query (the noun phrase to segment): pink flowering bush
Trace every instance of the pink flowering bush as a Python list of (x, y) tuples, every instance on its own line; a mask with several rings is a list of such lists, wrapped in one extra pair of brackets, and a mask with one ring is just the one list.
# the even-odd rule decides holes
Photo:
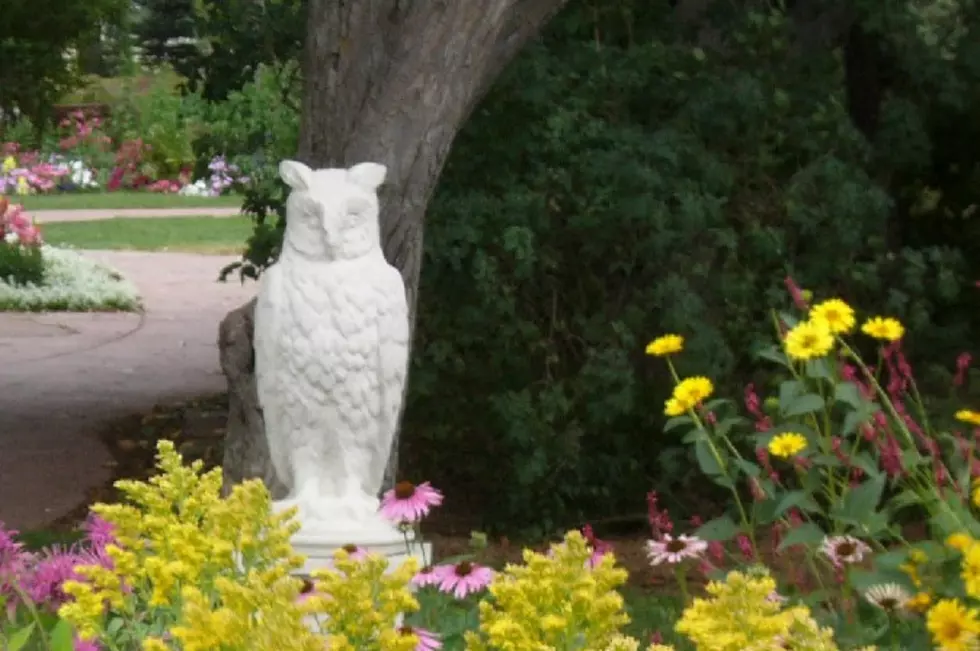
[(41, 233), (30, 217), (20, 205), (11, 205), (7, 199), (0, 194), (0, 281), (13, 285), (41, 284), (44, 279), (44, 267), (41, 248), (42, 240)]
[(83, 526), (84, 538), (71, 546), (55, 545), (39, 551), (28, 551), (17, 538), (18, 532), (7, 528), (0, 522), (0, 634), (0, 647), (6, 650), (21, 649), (44, 649), (48, 651), (99, 651), (100, 647), (84, 642), (73, 635), (70, 625), (57, 616), (58, 609), (70, 600), (63, 588), (66, 582), (81, 579), (75, 568), (87, 565), (111, 566), (111, 561), (106, 552), (106, 546), (114, 542), (111, 525), (94, 515)]

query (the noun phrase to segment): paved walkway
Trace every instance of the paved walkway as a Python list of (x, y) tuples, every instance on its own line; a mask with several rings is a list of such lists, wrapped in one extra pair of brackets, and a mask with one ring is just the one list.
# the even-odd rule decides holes
[(37, 224), (57, 222), (98, 220), (119, 217), (133, 218), (188, 217), (233, 217), (241, 214), (241, 208), (237, 207), (218, 206), (195, 208), (139, 209), (57, 210), (45, 210), (29, 211)]
[[(95, 434), (112, 419), (151, 409), (155, 404), (185, 399), (225, 389), (219, 365), (216, 340), (219, 321), (230, 310), (248, 300), (257, 289), (254, 281), (242, 286), (234, 277), (226, 283), (215, 282), (220, 268), (235, 257), (169, 253), (119, 252), (86, 252), (116, 268), (139, 288), (145, 308), (145, 314), (21, 314), (0, 312), (0, 521), (21, 530), (39, 527), (67, 512), (83, 501), (89, 489), (108, 481), (110, 456)], [(122, 211), (102, 211), (85, 219), (106, 218)], [(172, 216), (172, 211), (157, 211), (155, 216)], [(45, 213), (35, 213), (43, 223)]]

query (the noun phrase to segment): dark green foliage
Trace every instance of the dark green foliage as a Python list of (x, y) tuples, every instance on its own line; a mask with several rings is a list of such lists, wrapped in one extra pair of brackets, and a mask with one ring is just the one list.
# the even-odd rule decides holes
[[(977, 277), (977, 190), (978, 37), (973, 6), (956, 18), (913, 16), (899, 2), (857, 3), (860, 29), (832, 32), (830, 48), (805, 40), (812, 25), (800, 17), (804, 2), (794, 3), (798, 24), (780, 12), (718, 1), (695, 21), (681, 21), (668, 1), (590, 3), (573, 1), (544, 36), (511, 66), (460, 134), (429, 210), (406, 430), (406, 475), (448, 488), (451, 502), (471, 504), (490, 527), (541, 533), (591, 519), (644, 511), (643, 494), (652, 487), (662, 492), (678, 513), (706, 495), (680, 442), (662, 431), (663, 401), (672, 385), (661, 363), (643, 354), (645, 343), (662, 332), (680, 332), (689, 339), (679, 369), (715, 378), (721, 393), (738, 399), (747, 380), (767, 385), (752, 352), (773, 333), (768, 308), (788, 305), (783, 279), (789, 274), (820, 297), (841, 296), (863, 311), (893, 314), (909, 325), (909, 354), (928, 378), (942, 378), (960, 350), (974, 350), (973, 279)], [(280, 231), (262, 224), (248, 257), (257, 270), (274, 257)], [(948, 52), (929, 35), (950, 33), (955, 24), (962, 41)], [(817, 1), (818, 13), (841, 3)]]
[(80, 71), (71, 59), (64, 56), (65, 49), (76, 48), (84, 53), (102, 29), (123, 23), (129, 3), (124, 0), (45, 0), (40, 4), (31, 0), (6, 0), (0, 13), (0, 78), (0, 129), (15, 116), (13, 109), (17, 108), (23, 116), (30, 118), (37, 129), (42, 130), (49, 118), (49, 109), (63, 94), (81, 85)]
[(23, 247), (15, 244), (10, 244), (0, 241), (0, 279), (6, 283), (13, 286), (32, 285), (40, 286), (44, 280), (45, 271), (40, 247), (34, 246)]
[(647, 340), (668, 330), (689, 336), (688, 352), (679, 360), (682, 372), (708, 374), (736, 399), (757, 365), (749, 353), (771, 330), (768, 307), (787, 303), (782, 279), (789, 274), (821, 295), (838, 294), (867, 310), (888, 311), (906, 320), (934, 362), (948, 363), (968, 341), (963, 317), (964, 254), (954, 241), (907, 241), (891, 247), (886, 236), (896, 208), (890, 189), (879, 181), (878, 157), (919, 170), (929, 155), (929, 137), (914, 129), (920, 107), (897, 99), (887, 106), (876, 151), (850, 120), (839, 63), (830, 51), (793, 56), (789, 24), (778, 12), (723, 15), (727, 52), (695, 46), (661, 3), (629, 19), (613, 13), (595, 22), (588, 8), (571, 8), (554, 26), (545, 42), (521, 56), (461, 134), (429, 211), (407, 431), (426, 468), (410, 469), (452, 486), (470, 486), (489, 525), (519, 525), (540, 532), (586, 519), (642, 511), (644, 491), (685, 487), (693, 465), (662, 430), (662, 401), (671, 387), (661, 364), (642, 355)]
[[(175, 68), (188, 79), (188, 90), (201, 92), (207, 100), (222, 100), (252, 80), (262, 64), (280, 68), (280, 74), (296, 75), (297, 67), (288, 64), (298, 59), (304, 38), (306, 26), (306, 0), (267, 0), (261, 3), (250, 0), (197, 0), (198, 12), (195, 24), (196, 33), (200, 39), (200, 47), (193, 52), (186, 52), (175, 64)], [(289, 100), (285, 95), (279, 98), (280, 104)]]

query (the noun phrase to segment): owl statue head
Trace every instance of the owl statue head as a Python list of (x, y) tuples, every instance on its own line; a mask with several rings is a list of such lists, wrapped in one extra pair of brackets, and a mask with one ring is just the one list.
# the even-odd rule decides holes
[(379, 208), (377, 190), (386, 177), (386, 167), (376, 163), (360, 163), (347, 169), (341, 168), (312, 169), (299, 161), (285, 160), (280, 163), (279, 170), (281, 178), (291, 189), (287, 202), (284, 246), (312, 259), (335, 260), (358, 258), (380, 248)]

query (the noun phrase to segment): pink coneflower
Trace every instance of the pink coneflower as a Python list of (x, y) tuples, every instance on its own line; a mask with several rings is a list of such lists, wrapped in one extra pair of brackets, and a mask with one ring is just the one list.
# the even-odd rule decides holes
[(612, 546), (611, 544), (596, 537), (592, 529), (591, 525), (587, 524), (583, 527), (583, 535), (593, 551), (586, 563), (588, 567), (595, 568), (606, 554), (612, 554)]
[(674, 538), (669, 534), (664, 534), (660, 540), (651, 540), (646, 543), (647, 551), (651, 564), (655, 566), (663, 563), (672, 564), (679, 563), (687, 559), (699, 558), (707, 550), (708, 544), (701, 539), (684, 534)]
[(438, 586), (445, 577), (447, 566), (434, 566), (428, 565), (419, 570), (411, 580), (411, 584), (417, 587)]
[(400, 633), (407, 636), (414, 635), (419, 639), (414, 651), (433, 651), (442, 648), (442, 642), (436, 634), (423, 628), (408, 626), (404, 626), (399, 629)]
[(825, 537), (820, 549), (831, 561), (836, 566), (860, 562), (866, 553), (870, 553), (871, 549), (867, 544), (849, 535), (843, 536), (831, 536)]
[(453, 566), (449, 566), (442, 570), (443, 576), (438, 588), (443, 592), (451, 594), (460, 599), (464, 598), (469, 594), (479, 592), (485, 589), (493, 579), (494, 574), (491, 569), (468, 561), (463, 561)]
[(427, 482), (417, 485), (407, 481), (397, 483), (395, 487), (384, 494), (380, 506), (380, 511), (384, 517), (396, 523), (413, 523), (428, 515), (432, 507), (441, 505), (443, 498), (442, 493), (433, 487)]

